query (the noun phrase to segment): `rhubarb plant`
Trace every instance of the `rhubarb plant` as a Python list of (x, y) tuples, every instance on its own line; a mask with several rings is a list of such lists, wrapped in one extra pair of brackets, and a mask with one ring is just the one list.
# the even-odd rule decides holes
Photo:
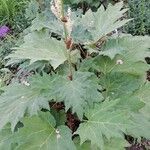
[[(122, 150), (130, 144), (125, 140), (125, 135), (129, 135), (140, 140), (142, 138), (150, 139), (150, 93), (149, 95), (150, 84), (146, 79), (146, 72), (150, 67), (146, 62), (145, 57), (150, 57), (150, 37), (146, 36), (133, 36), (121, 33), (121, 27), (132, 19), (124, 19), (124, 14), (129, 9), (123, 9), (123, 3), (120, 2), (114, 5), (108, 5), (106, 11), (102, 5), (95, 13), (89, 9), (84, 15), (81, 11), (73, 11), (70, 7), (65, 5), (62, 0), (53, 0), (49, 3), (45, 3), (45, 9), (37, 12), (37, 15), (28, 31), (24, 37), (24, 41), (20, 46), (12, 48), (14, 51), (6, 57), (8, 61), (7, 65), (10, 66), (16, 64), (20, 65), (21, 70), (30, 72), (29, 75), (16, 77), (10, 84), (2, 88), (3, 92), (0, 97), (0, 149), (5, 150), (82, 150)], [(77, 122), (68, 122), (73, 119)], [(73, 117), (68, 120), (68, 116)]]

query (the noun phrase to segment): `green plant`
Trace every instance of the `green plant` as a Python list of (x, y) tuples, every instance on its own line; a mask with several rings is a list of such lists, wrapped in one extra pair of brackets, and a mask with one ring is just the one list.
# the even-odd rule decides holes
[(24, 6), (22, 5), (26, 5), (25, 4), (23, 0), (19, 2), (18, 2), (15, 0), (0, 0), (0, 23), (6, 22), (11, 24), (13, 20), (13, 19), (18, 11), (19, 11), (20, 8)]
[[(119, 20), (128, 9), (121, 9), (124, 3), (120, 2), (113, 6), (109, 5), (105, 11), (102, 5), (96, 12), (88, 11), (83, 15), (78, 12), (72, 12), (70, 8), (65, 12), (63, 1), (56, 0), (51, 3), (51, 9), (39, 13), (32, 23), (31, 30), (24, 38), (24, 43), (15, 49), (14, 53), (7, 56), (7, 59), (10, 58), (9, 64), (24, 61), (28, 67), (35, 68), (41, 65), (50, 67), (48, 71), (44, 66), (41, 72), (33, 72), (25, 78), (20, 79), (3, 88), (4, 93), (0, 97), (0, 149), (7, 150), (56, 150), (93, 149), (110, 150), (114, 149), (122, 150), (129, 145), (125, 139), (124, 134), (140, 139), (141, 137), (150, 139), (150, 123), (149, 112), (150, 104), (149, 97), (150, 83), (146, 81), (145, 72), (149, 69), (149, 65), (145, 61), (145, 57), (150, 55), (149, 47), (150, 39), (148, 36), (133, 36), (119, 33), (115, 30), (121, 27), (130, 20)], [(67, 116), (72, 116), (71, 120), (77, 120), (79, 124), (73, 127), (72, 122), (68, 121)]]
[(125, 29), (127, 32), (132, 34), (133, 35), (150, 35), (150, 20), (149, 22), (150, 15), (150, 11), (149, 9), (150, 5), (150, 1), (142, 0), (141, 1), (137, 0), (129, 0), (128, 2), (128, 6), (130, 9), (128, 13), (128, 17), (134, 18), (134, 20), (133, 20), (129, 23), (128, 24), (125, 28)]
[(25, 14), (25, 10), (28, 3), (28, 0), (18, 0), (20, 1), (14, 0), (0, 0), (0, 26), (5, 25), (9, 26), (11, 29), (11, 33), (14, 33), (12, 34), (17, 35), (25, 29), (30, 25), (30, 22), (27, 18), (26, 20)]

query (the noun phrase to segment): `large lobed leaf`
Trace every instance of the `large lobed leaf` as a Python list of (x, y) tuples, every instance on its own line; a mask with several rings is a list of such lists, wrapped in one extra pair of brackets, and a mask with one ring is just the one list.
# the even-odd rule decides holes
[[(119, 28), (129, 21), (131, 20), (123, 19), (125, 20), (119, 20), (128, 9), (121, 9), (123, 6), (123, 2), (121, 2), (116, 4), (114, 6), (110, 4), (106, 10), (105, 10), (103, 6), (100, 7), (95, 13), (90, 10), (87, 11), (85, 15), (82, 16), (82, 18), (76, 18), (76, 20), (74, 24), (73, 29), (72, 35), (75, 41), (84, 42), (88, 42), (97, 41), (104, 36), (105, 36), (109, 33)], [(83, 36), (85, 37), (86, 34), (86, 38), (87, 39), (83, 38)]]
[(77, 113), (78, 117), (81, 119), (82, 119), (85, 107), (86, 108), (90, 103), (90, 105), (94, 103), (95, 102), (99, 102), (103, 100), (102, 94), (98, 92), (98, 89), (102, 88), (95, 82), (96, 78), (92, 76), (95, 74), (88, 72), (75, 72), (73, 75), (73, 80), (71, 81), (65, 76), (60, 76), (54, 81), (53, 86), (52, 92), (54, 96), (57, 101), (64, 101), (66, 109), (66, 111), (70, 108), (72, 108), (73, 113)]
[(128, 61), (129, 62), (133, 62), (144, 61), (146, 56), (147, 57), (150, 56), (150, 49), (149, 51), (150, 45), (150, 37), (146, 36), (133, 36), (124, 34), (119, 36), (114, 38), (114, 37), (109, 39), (106, 43), (102, 49), (102, 52), (101, 50), (100, 55), (104, 55), (109, 56), (112, 60), (116, 55), (117, 54), (121, 54), (124, 62)]
[(55, 128), (56, 124), (54, 119), (53, 116), (51, 116), (49, 112), (45, 112), (47, 113), (39, 113), (39, 116), (28, 117), (23, 119), (23, 121), (24, 127), (20, 129), (19, 130), (16, 134), (16, 138), (18, 143), (18, 145), (15, 150), (28, 150), (26, 149), (35, 150), (51, 150), (49, 149), (58, 150), (67, 150), (72, 149), (70, 150), (75, 150), (75, 146), (71, 138), (72, 136), (71, 132), (68, 127), (62, 125)]
[(126, 112), (118, 110), (113, 110), (113, 107), (116, 105), (117, 101), (107, 101), (99, 105), (97, 105), (93, 108), (95, 109), (88, 109), (85, 115), (88, 119), (89, 120), (85, 120), (84, 123), (80, 124), (80, 125), (76, 133), (79, 134), (81, 140), (81, 144), (87, 140), (90, 140), (92, 145), (96, 145), (97, 146), (101, 149), (103, 149), (104, 145), (104, 136), (108, 139), (113, 138), (111, 137), (119, 138), (123, 138), (123, 136), (122, 132), (125, 132), (126, 128), (129, 124), (130, 122), (129, 117), (126, 113)]
[(65, 61), (67, 60), (65, 44), (61, 41), (58, 41), (55, 39), (50, 38), (50, 35), (45, 31), (34, 31), (34, 32), (27, 34), (24, 38), (24, 43), (19, 47), (15, 47), (16, 51), (8, 56), (7, 58), (11, 58), (11, 63), (12, 61), (12, 60), (21, 59), (21, 60), (28, 59), (30, 60), (30, 63), (33, 63), (37, 61), (42, 60), (50, 61), (50, 63), (54, 68), (55, 69), (61, 64)]
[[(121, 108), (115, 108), (118, 104), (119, 100), (113, 100), (111, 101), (106, 101), (100, 104), (101, 105), (97, 105), (93, 108), (89, 109), (88, 108), (85, 114), (87, 118), (83, 123), (81, 123), (77, 131), (76, 130), (76, 134), (79, 134), (81, 140), (81, 144), (85, 142), (86, 141), (91, 141), (91, 145), (94, 145), (103, 150), (104, 150), (104, 141), (105, 137), (109, 142), (111, 138), (124, 138), (123, 133), (129, 134), (135, 137), (139, 137), (141, 136), (149, 139), (150, 137), (150, 132), (148, 131), (150, 127), (150, 122), (140, 114), (133, 114), (129, 111)], [(127, 107), (131, 107), (130, 105)], [(141, 119), (142, 121), (139, 120)]]
[(43, 29), (49, 29), (51, 33), (52, 32), (53, 32), (59, 35), (63, 36), (63, 24), (57, 19), (56, 18), (53, 13), (50, 12), (50, 11), (46, 11), (42, 13), (37, 15), (36, 17), (32, 22), (31, 31), (37, 31), (35, 30), (39, 31)]
[(49, 96), (49, 91), (52, 79), (47, 75), (42, 76), (36, 75), (35, 76), (34, 75), (28, 84), (27, 82), (27, 85), (16, 83), (11, 84), (6, 87), (5, 86), (4, 92), (0, 97), (0, 130), (6, 123), (10, 122), (12, 130), (13, 130), (18, 122), (24, 115), (26, 111), (31, 115), (37, 114), (37, 111), (43, 109), (41, 108), (49, 109), (48, 100), (49, 102), (48, 94)]

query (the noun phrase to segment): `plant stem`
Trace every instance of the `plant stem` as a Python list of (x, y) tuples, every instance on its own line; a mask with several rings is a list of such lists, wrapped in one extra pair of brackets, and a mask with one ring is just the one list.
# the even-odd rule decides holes
[(64, 20), (67, 18), (65, 18), (64, 9), (64, 5), (63, 0), (61, 0), (62, 9), (61, 12), (63, 25), (64, 29), (65, 39), (65, 43), (66, 45), (68, 58), (69, 70), (70, 74), (69, 72), (69, 79), (72, 80), (73, 78), (73, 73), (71, 59), (71, 53), (70, 49), (67, 48), (68, 36), (68, 32), (66, 26), (66, 24)]
[[(62, 9), (61, 9), (62, 21), (65, 17), (64, 12), (64, 7), (63, 0), (61, 0)], [(65, 42), (67, 39), (68, 34), (67, 36), (67, 30), (64, 20), (63, 22), (64, 31), (65, 37)]]

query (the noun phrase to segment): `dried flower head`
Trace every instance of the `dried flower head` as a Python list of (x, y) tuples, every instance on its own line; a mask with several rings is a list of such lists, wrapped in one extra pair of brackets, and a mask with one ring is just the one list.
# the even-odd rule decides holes
[(122, 65), (123, 64), (123, 60), (120, 59), (116, 61), (116, 64), (118, 64)]

